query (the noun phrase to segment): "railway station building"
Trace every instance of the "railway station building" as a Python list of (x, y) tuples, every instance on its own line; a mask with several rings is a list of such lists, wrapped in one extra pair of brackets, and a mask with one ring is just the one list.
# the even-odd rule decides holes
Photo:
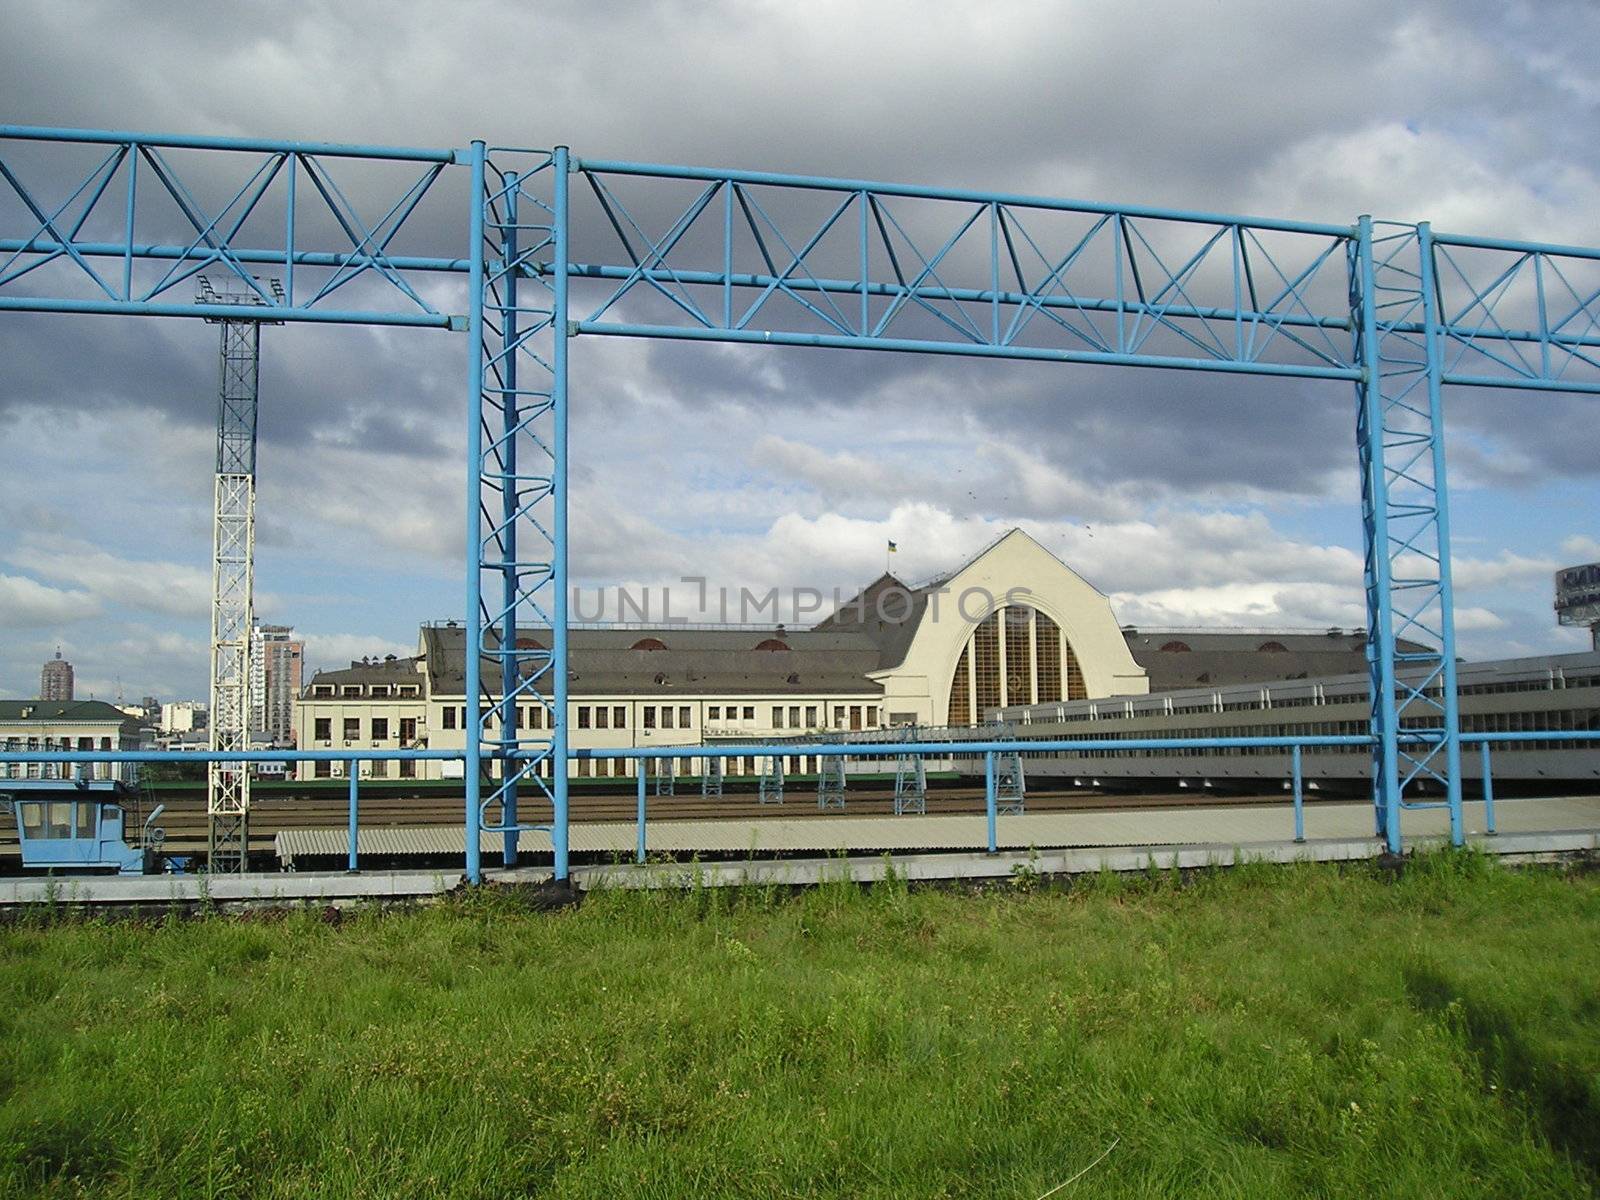
[[(652, 747), (846, 736), (900, 726), (972, 726), (1005, 709), (1147, 693), (1152, 689), (1305, 676), (1309, 671), (1341, 673), (1360, 663), (1361, 636), (1332, 629), (1327, 635), (1157, 634), (1119, 626), (1109, 599), (1021, 529), (1013, 529), (949, 572), (913, 587), (886, 573), (811, 628), (688, 625), (576, 627), (569, 629), (569, 729), (572, 748)], [(416, 656), (354, 663), (346, 669), (316, 673), (296, 703), (297, 744), (304, 749), (464, 748), (469, 706), (465, 691), (466, 628), (446, 621), (421, 626)], [(426, 761), (371, 763), (375, 776), (449, 778), (462, 770), (458, 763)], [(630, 762), (575, 761), (574, 775), (629, 772)], [(340, 775), (339, 763), (300, 763), (301, 778)], [(517, 719), (536, 729), (545, 716), (540, 705), (520, 704)], [(498, 661), (486, 656), (481, 667), (485, 687), (498, 689)], [(520, 631), (518, 640), (548, 648), (548, 629)], [(755, 760), (734, 759), (729, 774), (755, 774)], [(799, 755), (786, 768), (804, 774), (816, 765)], [(693, 769), (687, 756), (674, 764), (681, 773)]]

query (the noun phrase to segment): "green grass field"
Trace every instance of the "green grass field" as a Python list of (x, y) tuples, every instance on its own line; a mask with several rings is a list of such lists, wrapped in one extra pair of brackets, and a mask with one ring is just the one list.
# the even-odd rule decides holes
[(1399, 879), (1367, 869), (1249, 867), (1199, 878), (1094, 879), (1069, 891), (1019, 885), (983, 895), (831, 886), (794, 896), (727, 892), (591, 896), (578, 908), (543, 914), (491, 897), (413, 913), (174, 921), (163, 924), (43, 923), (0, 930), (0, 1195), (335, 1197), (1044, 1196), (1228, 1196), (1592, 1196), (1600, 1165), (1600, 877), (1499, 869), (1480, 857), (1443, 855), (1414, 864)]

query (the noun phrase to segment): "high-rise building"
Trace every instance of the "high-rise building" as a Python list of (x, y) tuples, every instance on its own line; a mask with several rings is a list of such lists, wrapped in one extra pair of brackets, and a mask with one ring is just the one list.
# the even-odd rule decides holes
[(263, 731), (273, 744), (293, 745), (295, 741), (295, 719), (294, 706), (302, 685), (304, 641), (292, 639), (293, 626), (257, 624), (253, 627), (250, 660), (250, 727), (252, 731)]
[(158, 727), (162, 733), (168, 735), (189, 733), (206, 727), (207, 707), (204, 703), (191, 701), (168, 702), (159, 706)]
[(45, 662), (41, 672), (40, 699), (47, 701), (70, 701), (74, 699), (74, 672), (71, 663), (64, 660), (58, 646), (54, 659)]

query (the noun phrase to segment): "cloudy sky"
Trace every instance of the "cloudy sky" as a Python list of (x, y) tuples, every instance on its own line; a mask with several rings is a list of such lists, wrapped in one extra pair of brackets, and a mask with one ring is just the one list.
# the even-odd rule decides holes
[[(1600, 39), (1600, 10), (1587, 3), (1024, 3), (368, 3), (4, 2), (0, 22), (29, 36), (0, 39), (0, 115), (23, 124), (431, 146), (569, 144), (581, 155), (871, 178), (1348, 223), (1364, 211), (1459, 232), (1593, 244), (1600, 236), (1600, 89), (1589, 58)], [(1123, 620), (1144, 625), (1350, 626), (1362, 621), (1351, 392), (1348, 385), (876, 354), (699, 346), (583, 338), (573, 345), (573, 565), (583, 584), (661, 585), (692, 574), (732, 588), (849, 586), (881, 571), (888, 538), (906, 578), (927, 576), (1020, 524), (1112, 598)], [(77, 667), (80, 693), (203, 697), (217, 330), (195, 322), (5, 315), (0, 337), (0, 696), (34, 695), (40, 663), (59, 645)], [(465, 338), (442, 332), (276, 327), (263, 335), (257, 598), (260, 617), (297, 626), (316, 665), (413, 647), (419, 620), (459, 615)], [(1553, 626), (1550, 572), (1600, 555), (1600, 461), (1593, 400), (1501, 392), (1451, 395), (1451, 453), (1461, 647), (1472, 658), (1582, 648), (1587, 636)]]

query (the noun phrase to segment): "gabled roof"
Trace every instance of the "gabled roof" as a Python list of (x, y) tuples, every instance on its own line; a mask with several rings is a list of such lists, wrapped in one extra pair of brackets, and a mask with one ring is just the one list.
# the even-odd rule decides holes
[[(1335, 629), (1324, 632), (1285, 631), (1189, 630), (1166, 631), (1124, 628), (1123, 635), (1136, 662), (1147, 671), (1152, 693), (1187, 688), (1340, 676), (1363, 667), (1366, 632)], [(1398, 650), (1422, 650), (1419, 644), (1399, 638)]]
[(30, 699), (26, 700), (0, 700), (0, 720), (7, 723), (30, 722), (48, 723), (74, 722), (115, 723), (120, 725), (129, 719), (128, 715), (109, 703), (95, 700), (50, 701)]
[(412, 682), (420, 682), (418, 666), (421, 657), (408, 657), (384, 661), (352, 662), (349, 668), (316, 672), (313, 678), (314, 682), (325, 685)]
[(903, 661), (926, 608), (928, 592), (938, 585), (938, 580), (920, 588), (911, 588), (893, 575), (886, 572), (816, 625), (814, 630), (847, 633), (869, 639), (876, 650), (875, 661), (869, 669), (880, 670), (895, 666)]
[(953, 569), (913, 586), (904, 583), (890, 573), (884, 574), (813, 628), (818, 630), (831, 629), (856, 631), (872, 639), (879, 652), (877, 670), (891, 669), (903, 663), (933, 595), (1013, 536), (1021, 536), (1071, 574), (1076, 573), (1024, 530), (1014, 527), (996, 537)]

